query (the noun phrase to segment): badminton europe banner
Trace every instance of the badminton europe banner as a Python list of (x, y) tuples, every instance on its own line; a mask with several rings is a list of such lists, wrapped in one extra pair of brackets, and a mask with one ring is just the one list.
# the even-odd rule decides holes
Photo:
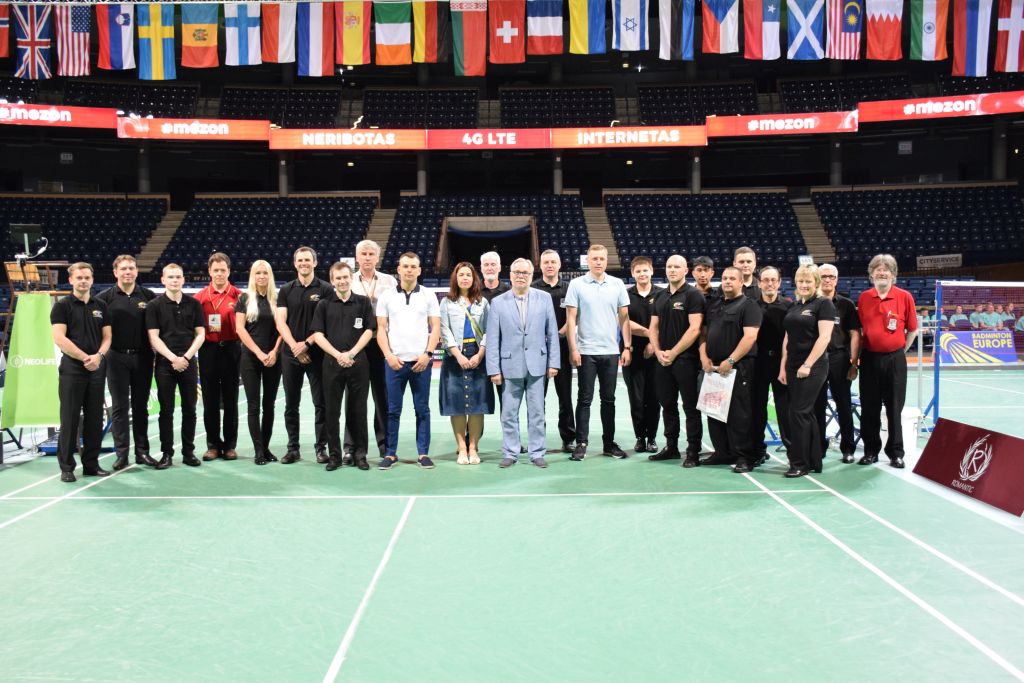
[(1018, 363), (1013, 331), (1009, 330), (987, 330), (949, 331), (943, 330), (940, 335), (938, 347), (940, 364), (947, 365), (973, 367), (1005, 365)]
[(0, 428), (25, 427), (48, 427), (59, 425), (59, 403), (53, 399), (58, 393), (57, 353), (53, 341), (50, 321), (51, 295), (44, 293), (26, 293), (18, 295), (10, 346), (0, 420)]
[(975, 499), (1019, 516), (1024, 515), (1024, 458), (1019, 457), (1024, 450), (1024, 440), (1011, 436), (946, 419), (940, 418), (913, 472)]

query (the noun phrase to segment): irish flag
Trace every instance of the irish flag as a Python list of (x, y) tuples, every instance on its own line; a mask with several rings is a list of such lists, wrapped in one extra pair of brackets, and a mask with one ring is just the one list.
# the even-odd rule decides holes
[(396, 2), (392, 1), (374, 2), (374, 12), (376, 40), (376, 64), (381, 65), (403, 65), (412, 63), (411, 42), (411, 2)]
[(928, 61), (938, 61), (948, 59), (948, 53), (946, 45), (947, 25), (947, 19), (949, 11), (949, 0), (911, 0), (911, 41), (910, 56), (911, 60)]

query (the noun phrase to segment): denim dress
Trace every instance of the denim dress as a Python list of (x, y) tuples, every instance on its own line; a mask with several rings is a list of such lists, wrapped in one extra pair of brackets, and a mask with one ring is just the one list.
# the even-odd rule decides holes
[[(486, 364), (483, 360), (475, 369), (464, 370), (454, 356), (446, 352), (441, 367), (439, 399), (441, 415), (448, 416), (494, 414), (494, 395), (492, 385), (486, 373)], [(482, 333), (486, 329), (487, 301), (482, 299), (479, 303), (469, 304), (464, 300), (455, 303), (446, 298), (441, 303), (442, 338), (446, 349), (453, 345), (458, 345), (467, 358), (475, 356), (484, 340), (478, 338), (477, 329)], [(473, 322), (466, 316), (464, 306), (468, 307)]]

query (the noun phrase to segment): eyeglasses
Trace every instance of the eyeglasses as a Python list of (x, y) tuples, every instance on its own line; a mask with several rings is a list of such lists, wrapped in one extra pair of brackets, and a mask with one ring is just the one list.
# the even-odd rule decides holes
[(833, 280), (837, 279), (838, 275), (822, 275), (820, 276), (822, 280)]
[(517, 271), (513, 270), (515, 271), (510, 271), (511, 275), (518, 276), (528, 276), (532, 274), (530, 271)]

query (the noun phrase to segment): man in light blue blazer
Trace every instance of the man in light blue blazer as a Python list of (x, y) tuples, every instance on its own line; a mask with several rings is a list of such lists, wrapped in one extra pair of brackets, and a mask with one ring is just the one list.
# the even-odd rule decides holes
[(509, 467), (517, 462), (521, 444), (519, 421), (520, 407), (525, 394), (527, 406), (528, 430), (528, 453), (532, 463), (541, 468), (547, 467), (544, 395), (544, 377), (555, 377), (560, 367), (558, 328), (549, 294), (530, 288), (534, 268), (530, 261), (520, 258), (513, 262), (510, 269), (512, 290), (494, 298), (491, 302), (486, 332), (488, 347), (486, 358), (487, 373), (496, 386), (505, 385), (501, 414), (503, 437), (501, 469)]

